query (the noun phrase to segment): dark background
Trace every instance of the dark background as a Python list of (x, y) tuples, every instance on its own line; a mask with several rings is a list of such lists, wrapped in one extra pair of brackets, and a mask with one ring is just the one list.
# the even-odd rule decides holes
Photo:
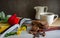
[(9, 14), (11, 14), (16, 13), (17, 15), (17, 16), (30, 18), (34, 19), (34, 18), (36, 11), (34, 9), (35, 6), (42, 6), (40, 5), (45, 6), (45, 5), (48, 6), (49, 9), (47, 10), (50, 12), (56, 13), (56, 14), (60, 15), (60, 0), (0, 0), (0, 11), (4, 11), (6, 15)]

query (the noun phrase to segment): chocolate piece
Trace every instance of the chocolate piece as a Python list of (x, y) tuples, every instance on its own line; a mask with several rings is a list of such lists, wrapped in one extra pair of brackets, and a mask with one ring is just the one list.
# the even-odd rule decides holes
[[(35, 38), (36, 37), (39, 37), (39, 35), (45, 36), (45, 31), (48, 27), (48, 24), (45, 23), (38, 20), (34, 20), (33, 22), (32, 20), (32, 27), (29, 33), (33, 34)], [(42, 33), (41, 34), (41, 32), (42, 32)]]

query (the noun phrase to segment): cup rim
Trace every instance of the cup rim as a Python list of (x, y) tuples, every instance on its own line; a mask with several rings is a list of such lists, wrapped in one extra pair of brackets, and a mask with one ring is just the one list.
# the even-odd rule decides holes
[(48, 16), (55, 15), (54, 13), (49, 13), (45, 12), (47, 13), (41, 13), (40, 15)]

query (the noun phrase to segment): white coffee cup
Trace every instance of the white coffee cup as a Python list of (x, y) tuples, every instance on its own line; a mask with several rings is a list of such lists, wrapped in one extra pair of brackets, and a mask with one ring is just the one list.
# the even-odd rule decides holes
[[(40, 15), (40, 20), (43, 20), (48, 21), (46, 22), (50, 25), (55, 21), (57, 20), (58, 16), (57, 14), (49, 13), (44, 13)], [(55, 19), (55, 17), (56, 17), (56, 18)]]

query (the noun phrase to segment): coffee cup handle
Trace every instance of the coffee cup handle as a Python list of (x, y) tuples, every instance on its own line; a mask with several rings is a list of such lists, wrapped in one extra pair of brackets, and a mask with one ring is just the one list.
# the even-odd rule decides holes
[(44, 11), (47, 12), (48, 11), (48, 7), (46, 6), (45, 5), (46, 10)]
[(53, 17), (57, 16), (56, 17), (53, 22), (54, 22), (58, 19), (58, 15), (56, 15)]

